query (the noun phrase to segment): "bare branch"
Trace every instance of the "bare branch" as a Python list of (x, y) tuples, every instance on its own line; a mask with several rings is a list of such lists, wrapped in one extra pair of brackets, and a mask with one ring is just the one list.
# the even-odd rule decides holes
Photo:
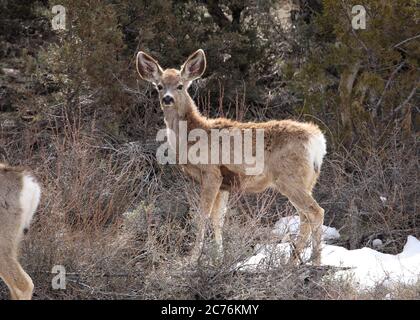
[(391, 74), (388, 80), (382, 93), (380, 98), (374, 108), (375, 114), (376, 114), (378, 109), (382, 102), (384, 96), (391, 82), (394, 77), (404, 65), (405, 64), (405, 60), (398, 65), (398, 66)]
[(420, 34), (417, 35), (409, 38), (408, 38), (400, 42), (393, 46), (393, 48), (395, 48), (405, 43), (420, 37)]
[(400, 111), (411, 99), (414, 95), (416, 91), (419, 84), (418, 80), (417, 82), (406, 99), (395, 109), (393, 110), (393, 114), (394, 114)]

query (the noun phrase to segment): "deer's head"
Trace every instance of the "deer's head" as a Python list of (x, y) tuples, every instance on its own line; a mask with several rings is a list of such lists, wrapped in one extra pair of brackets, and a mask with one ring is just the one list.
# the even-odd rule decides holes
[(157, 61), (152, 57), (141, 51), (137, 55), (136, 64), (137, 70), (141, 78), (154, 84), (159, 93), (159, 98), (162, 109), (169, 108), (180, 108), (187, 103), (190, 98), (187, 90), (193, 80), (200, 78), (204, 72), (206, 67), (206, 58), (203, 50), (199, 49), (191, 55), (181, 67), (180, 70), (174, 69), (167, 69), (163, 70)]

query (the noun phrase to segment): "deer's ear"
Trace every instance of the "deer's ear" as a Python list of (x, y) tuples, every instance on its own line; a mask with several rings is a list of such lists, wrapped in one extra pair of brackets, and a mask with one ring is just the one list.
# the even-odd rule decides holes
[(156, 83), (158, 82), (163, 72), (162, 68), (160, 66), (157, 61), (150, 56), (145, 53), (141, 51), (139, 51), (136, 58), (136, 67), (140, 77), (147, 81), (151, 82)]
[(206, 59), (204, 51), (201, 49), (199, 49), (190, 56), (182, 66), (181, 69), (181, 77), (184, 79), (188, 81), (192, 81), (202, 76), (206, 68)]

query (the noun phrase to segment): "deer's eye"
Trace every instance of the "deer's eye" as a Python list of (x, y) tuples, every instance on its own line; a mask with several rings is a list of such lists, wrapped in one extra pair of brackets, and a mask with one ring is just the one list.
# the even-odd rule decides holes
[(163, 88), (163, 87), (160, 83), (157, 87), (157, 88), (160, 92)]
[(178, 85), (177, 89), (180, 90), (184, 89), (183, 88), (183, 85), (181, 84), (179, 85)]

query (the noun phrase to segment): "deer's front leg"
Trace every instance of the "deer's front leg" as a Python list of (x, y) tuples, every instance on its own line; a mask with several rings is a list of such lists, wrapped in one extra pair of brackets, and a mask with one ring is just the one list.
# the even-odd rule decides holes
[(201, 189), (200, 210), (199, 214), (200, 214), (198, 225), (198, 231), (194, 248), (191, 255), (191, 262), (197, 262), (202, 252), (207, 223), (209, 219), (218, 193), (222, 182), (222, 178), (218, 172), (205, 173), (202, 178)]
[(218, 193), (212, 209), (211, 216), (212, 224), (213, 226), (214, 236), (216, 247), (216, 254), (215, 258), (217, 264), (223, 261), (224, 254), (223, 253), (223, 236), (222, 236), (226, 210), (227, 210), (227, 205), (229, 196), (229, 192), (221, 190)]

